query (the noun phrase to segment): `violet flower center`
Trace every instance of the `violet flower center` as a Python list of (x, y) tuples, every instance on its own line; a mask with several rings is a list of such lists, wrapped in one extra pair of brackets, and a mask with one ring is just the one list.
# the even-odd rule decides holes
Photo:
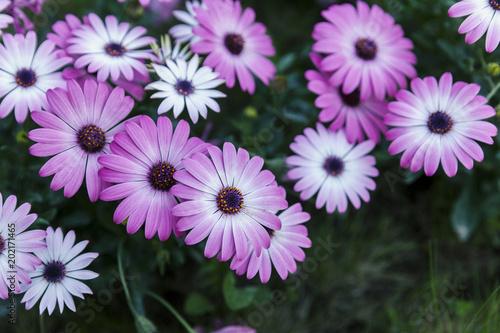
[(228, 34), (225, 36), (224, 43), (225, 47), (227, 48), (229, 52), (235, 55), (239, 55), (242, 51), (245, 43), (245, 41), (241, 35), (239, 34)]
[(356, 42), (355, 47), (356, 53), (361, 59), (366, 60), (373, 60), (375, 57), (378, 49), (376, 44), (372, 39), (366, 38), (361, 38)]
[(453, 122), (450, 116), (446, 113), (441, 111), (438, 111), (431, 114), (428, 119), (427, 125), (429, 130), (433, 133), (441, 134), (441, 135), (445, 134), (450, 131), (453, 125)]
[(187, 96), (193, 93), (195, 89), (191, 82), (186, 80), (179, 80), (175, 85), (174, 87), (177, 91), (179, 95)]
[(234, 187), (226, 187), (221, 190), (216, 198), (217, 207), (226, 214), (234, 215), (240, 211), (243, 205), (244, 198), (240, 190)]
[(342, 91), (342, 87), (340, 87), (339, 90), (343, 103), (349, 106), (354, 107), (360, 104), (360, 92), (359, 88), (355, 89), (352, 93), (348, 94), (344, 94)]
[(274, 236), (275, 230), (268, 228), (264, 226), (265, 229), (270, 237), (271, 238)]
[(122, 56), (126, 51), (126, 48), (119, 43), (115, 43), (113, 42), (106, 44), (105, 47), (104, 46), (106, 53), (111, 56), (114, 57)]
[(489, 3), (490, 7), (494, 9), (495, 10), (500, 10), (500, 2), (497, 0), (489, 0)]
[(338, 176), (339, 175), (343, 172), (344, 168), (344, 164), (341, 158), (334, 156), (333, 156), (326, 159), (323, 166), (327, 173), (334, 176)]
[(159, 162), (152, 167), (149, 174), (149, 181), (152, 187), (157, 190), (166, 192), (170, 190), (170, 189), (175, 183), (173, 176), (176, 170), (171, 164), (164, 162)]
[(52, 283), (60, 283), (66, 275), (66, 266), (60, 261), (53, 261), (44, 265), (43, 275), (42, 276), (47, 282)]
[(24, 69), (19, 70), (15, 75), (15, 79), (17, 84), (22, 87), (29, 87), (34, 85), (37, 81), (37, 77), (34, 71), (30, 69), (22, 68)]
[(105, 135), (102, 129), (94, 125), (85, 125), (77, 134), (78, 142), (81, 148), (85, 151), (89, 153), (94, 153), (98, 152), (102, 150), (105, 144)]
[(5, 249), (5, 241), (1, 235), (0, 236), (0, 255), (2, 254)]

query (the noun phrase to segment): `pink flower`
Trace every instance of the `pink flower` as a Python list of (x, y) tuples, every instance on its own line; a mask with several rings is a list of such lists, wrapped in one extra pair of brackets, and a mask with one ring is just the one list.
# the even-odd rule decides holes
[(2, 33), (2, 29), (4, 29), (14, 22), (14, 20), (12, 16), (3, 13), (11, 4), (11, 0), (0, 0), (0, 36)]

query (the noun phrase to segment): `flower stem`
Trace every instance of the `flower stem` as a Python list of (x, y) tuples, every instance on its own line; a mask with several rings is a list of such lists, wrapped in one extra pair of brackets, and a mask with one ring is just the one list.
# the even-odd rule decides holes
[(483, 304), (480, 308), (475, 314), (473, 318), (469, 323), (466, 328), (464, 332), (468, 332), (471, 326), (475, 321), (477, 317), (482, 311), (484, 308), (497, 293), (500, 289), (500, 286), (495, 289), (495, 290)]
[(500, 90), (500, 82), (498, 82), (493, 88), (490, 92), (486, 97), (488, 101), (493, 97), (498, 90), (499, 88)]
[(123, 271), (122, 258), (122, 254), (123, 242), (121, 242), (118, 249), (118, 266), (120, 278), (121, 281), (123, 286), (127, 302), (130, 309), (132, 313), (136, 319), (137, 320), (139, 316), (133, 305), (128, 287), (126, 283)]
[(44, 315), (44, 314), (43, 312), (39, 317), (39, 323), (40, 329), (40, 333), (45, 333)]
[(156, 294), (150, 291), (145, 291), (147, 292), (145, 293), (154, 298), (167, 308), (177, 319), (186, 329), (188, 333), (196, 333), (198, 332), (194, 331), (184, 318), (176, 311), (174, 307), (163, 298)]
[(444, 330), (438, 305), (436, 287), (435, 283), (434, 268), (434, 262), (432, 245), (432, 241), (429, 241), (429, 250), (430, 256), (429, 261), (430, 271), (430, 275), (431, 289), (432, 295), (435, 314), (441, 330), (444, 333)]

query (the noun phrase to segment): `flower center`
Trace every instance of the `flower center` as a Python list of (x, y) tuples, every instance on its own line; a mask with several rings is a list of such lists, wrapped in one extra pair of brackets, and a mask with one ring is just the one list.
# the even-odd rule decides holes
[(495, 10), (500, 10), (500, 4), (498, 0), (489, 0), (489, 3), (490, 7), (494, 9)]
[(327, 173), (334, 176), (338, 176), (339, 175), (343, 172), (344, 168), (344, 164), (341, 158), (334, 156), (326, 159), (323, 166)]
[(219, 193), (216, 199), (217, 205), (220, 210), (227, 214), (233, 215), (237, 213), (241, 210), (243, 203), (244, 199), (242, 194), (240, 190), (236, 188), (232, 187), (224, 187)]
[(18, 85), (22, 87), (28, 87), (32, 86), (36, 83), (37, 79), (37, 77), (34, 71), (30, 69), (22, 68), (24, 69), (19, 70), (15, 75), (15, 79)]
[(241, 35), (239, 34), (227, 34), (225, 37), (224, 43), (226, 47), (229, 51), (230, 52), (235, 55), (239, 55), (242, 51), (245, 43), (245, 41)]
[(173, 176), (176, 170), (171, 164), (164, 162), (159, 162), (152, 167), (150, 171), (149, 177), (149, 181), (152, 187), (157, 190), (162, 191), (169, 191), (170, 189), (175, 183)]
[(1, 235), (0, 236), (0, 255), (2, 254), (5, 249), (5, 241)]
[(354, 107), (360, 104), (360, 92), (359, 88), (358, 88), (351, 93), (349, 94), (344, 94), (342, 91), (342, 87), (340, 87), (339, 90), (343, 103), (349, 106)]
[(268, 228), (264, 226), (265, 230), (266, 230), (270, 237), (271, 238), (274, 236), (275, 230)]
[(356, 53), (359, 57), (365, 60), (372, 60), (375, 58), (377, 51), (377, 47), (376, 43), (372, 40), (368, 38), (360, 38), (356, 43), (355, 45)]
[(428, 119), (427, 125), (429, 130), (433, 133), (441, 134), (441, 135), (445, 134), (449, 131), (450, 131), (453, 125), (453, 122), (450, 116), (444, 112), (440, 111), (438, 111), (431, 114)]
[(187, 96), (193, 93), (195, 89), (191, 82), (186, 80), (179, 80), (175, 85), (174, 87), (177, 91), (179, 95)]
[(78, 142), (81, 148), (85, 151), (89, 153), (93, 153), (98, 152), (102, 150), (105, 144), (105, 137), (104, 133), (101, 128), (100, 128), (95, 125), (85, 125), (77, 134), (78, 138)]
[(126, 48), (119, 43), (115, 43), (113, 42), (106, 44), (105, 47), (104, 46), (106, 53), (111, 56), (114, 57), (122, 56), (126, 51)]
[(48, 282), (51, 283), (57, 283), (61, 282), (66, 275), (66, 266), (60, 261), (53, 261), (46, 264), (45, 265), (42, 277)]

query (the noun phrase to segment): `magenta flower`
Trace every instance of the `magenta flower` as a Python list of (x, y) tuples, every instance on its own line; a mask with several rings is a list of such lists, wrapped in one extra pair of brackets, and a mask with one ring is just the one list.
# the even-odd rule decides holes
[[(59, 56), (66, 56), (74, 58), (72, 62), (78, 58), (78, 56), (74, 56), (69, 54), (67, 48), (71, 45), (68, 40), (74, 37), (73, 31), (79, 28), (83, 24), (80, 19), (75, 16), (71, 14), (66, 14), (64, 21), (59, 21), (55, 22), (52, 26), (53, 33), (47, 33), (47, 39), (53, 41), (59, 50), (58, 51)], [(83, 21), (88, 21), (86, 16)]]
[(194, 8), (196, 20), (201, 24), (193, 29), (194, 34), (203, 39), (191, 45), (191, 50), (196, 53), (209, 54), (203, 64), (211, 67), (225, 79), (227, 87), (232, 88), (235, 84), (235, 72), (242, 90), (253, 94), (255, 90), (255, 83), (251, 73), (255, 74), (267, 86), (277, 70), (274, 65), (267, 57), (276, 54), (270, 37), (265, 35), (266, 27), (260, 23), (254, 23), (255, 13), (250, 7), (242, 11), (240, 1), (226, 0), (204, 0), (207, 10), (200, 7)]
[(79, 280), (87, 280), (96, 278), (98, 274), (92, 271), (83, 269), (89, 265), (99, 254), (92, 252), (80, 254), (84, 249), (89, 241), (82, 241), (74, 245), (75, 239), (75, 234), (73, 230), (69, 231), (64, 237), (60, 227), (54, 231), (50, 225), (47, 229), (46, 245), (46, 249), (34, 253), (44, 265), (39, 266), (33, 271), (29, 273), (32, 279), (32, 283), (27, 285), (21, 285), (21, 290), (26, 293), (20, 302), (25, 304), (27, 310), (31, 309), (38, 301), (41, 297), (40, 308), (40, 316), (46, 308), (50, 316), (58, 302), (59, 306), (61, 314), (65, 305), (75, 313), (76, 310), (72, 295), (84, 299), (83, 293), (92, 294), (90, 288)]
[(95, 13), (90, 13), (88, 17), (89, 24), (83, 24), (77, 29), (73, 30), (74, 37), (67, 40), (71, 45), (66, 49), (69, 54), (79, 55), (79, 57), (75, 62), (75, 68), (83, 68), (87, 66), (88, 73), (93, 73), (97, 72), (97, 79), (104, 82), (109, 77), (116, 82), (122, 74), (126, 80), (130, 81), (134, 79), (134, 70), (144, 76), (148, 76), (148, 71), (142, 59), (148, 59), (154, 56), (151, 49), (140, 50), (140, 48), (148, 45), (155, 39), (151, 37), (141, 37), (146, 33), (146, 29), (142, 27), (135, 27), (129, 31), (130, 23), (119, 23), (115, 16), (110, 15), (105, 18), (105, 24)]
[[(47, 247), (44, 241), (47, 233), (43, 230), (26, 230), (37, 218), (37, 214), (28, 214), (32, 205), (28, 203), (24, 203), (16, 209), (17, 199), (15, 195), (10, 195), (4, 202), (0, 192), (0, 299), (7, 299), (11, 285), (14, 284), (14, 290), (11, 291), (15, 293), (21, 292), (19, 281), (26, 285), (32, 282), (30, 277), (27, 272), (33, 270), (43, 262), (29, 252), (41, 251)], [(14, 273), (15, 278), (13, 281), (9, 279)]]
[(313, 51), (327, 54), (326, 58), (321, 62), (321, 66), (324, 71), (335, 71), (330, 79), (331, 85), (338, 86), (342, 85), (342, 92), (347, 95), (352, 93), (359, 87), (361, 100), (366, 101), (373, 95), (382, 101), (387, 93), (391, 98), (396, 93), (398, 84), (402, 89), (407, 86), (406, 77), (416, 77), (416, 71), (413, 66), (416, 62), (416, 56), (411, 52), (413, 45), (409, 39), (403, 37), (404, 33), (400, 25), (396, 25), (392, 16), (386, 13), (378, 6), (374, 4), (371, 8), (364, 2), (358, 0), (356, 9), (352, 4), (332, 5), (321, 14), (328, 21), (316, 24), (312, 36), (317, 41), (313, 46)]
[(0, 0), (0, 36), (2, 33), (2, 29), (4, 29), (14, 22), (14, 21), (13, 17), (7, 14), (4, 14), (5, 10), (11, 5), (11, 0)]
[(175, 196), (185, 200), (172, 209), (172, 213), (181, 218), (178, 223), (179, 230), (184, 231), (192, 229), (185, 239), (186, 244), (196, 244), (208, 236), (205, 252), (205, 257), (213, 257), (220, 251), (219, 260), (226, 261), (236, 252), (237, 259), (241, 261), (248, 252), (248, 240), (258, 255), (270, 246), (270, 237), (265, 228), (276, 230), (281, 230), (281, 221), (272, 211), (286, 208), (288, 204), (283, 197), (280, 189), (273, 182), (275, 177), (269, 170), (262, 170), (264, 160), (257, 156), (250, 159), (248, 152), (241, 148), (237, 151), (231, 143), (225, 142), (222, 152), (218, 147), (212, 146), (207, 149), (211, 159), (201, 154), (193, 154), (190, 158), (183, 160), (185, 170), (177, 172), (173, 177), (180, 183), (173, 186), (171, 191)]
[(452, 177), (457, 173), (457, 158), (468, 169), (473, 168), (473, 160), (480, 162), (484, 157), (482, 149), (474, 140), (493, 145), (492, 137), (497, 135), (497, 128), (492, 124), (481, 120), (494, 116), (496, 112), (491, 106), (484, 104), (488, 101), (484, 96), (477, 95), (480, 89), (479, 85), (462, 82), (453, 83), (452, 74), (444, 73), (438, 82), (434, 77), (418, 78), (413, 79), (411, 83), (412, 92), (401, 90), (396, 95), (397, 100), (388, 104), (389, 111), (385, 117), (385, 124), (396, 127), (386, 132), (387, 139), (393, 141), (389, 147), (389, 154), (397, 154), (404, 151), (401, 160), (401, 166), (414, 172), (424, 167), (425, 174), (429, 176), (435, 174), (440, 162), (447, 176)]
[(294, 190), (300, 193), (301, 200), (307, 200), (317, 193), (316, 208), (320, 209), (326, 204), (326, 211), (332, 214), (337, 208), (340, 213), (346, 212), (349, 200), (357, 210), (361, 204), (360, 198), (367, 203), (370, 198), (368, 190), (374, 190), (377, 186), (371, 177), (378, 176), (378, 170), (374, 167), (375, 161), (374, 157), (366, 154), (374, 148), (375, 142), (369, 140), (356, 145), (348, 143), (344, 130), (333, 132), (326, 129), (321, 123), (316, 123), (317, 131), (307, 127), (302, 135), (295, 136), (295, 142), (290, 144), (290, 148), (297, 154), (287, 158), (286, 163), (293, 168), (287, 174), (290, 179), (299, 181), (294, 185)]
[[(26, 31), (34, 29), (35, 27), (34, 23), (30, 19), (24, 10), (26, 8), (31, 11), (35, 14), (40, 14), (43, 3), (47, 0), (9, 0), (9, 5), (5, 10), (9, 15), (13, 17), (14, 21), (14, 28), (16, 33), (26, 34)], [(29, 15), (32, 17), (35, 15)]]
[(475, 43), (478, 40), (486, 33), (486, 52), (493, 52), (497, 47), (500, 41), (500, 11), (500, 1), (496, 0), (462, 0), (451, 6), (448, 12), (450, 17), (460, 17), (470, 15), (460, 26), (458, 30), (460, 34), (466, 34), (465, 39), (466, 43), (471, 44)]
[(85, 176), (88, 194), (91, 201), (96, 201), (102, 189), (110, 185), (98, 177), (99, 164), (97, 162), (98, 157), (104, 154), (110, 153), (109, 146), (115, 134), (122, 130), (124, 125), (119, 123), (126, 118), (133, 107), (134, 102), (131, 97), (125, 96), (122, 88), (117, 87), (111, 91), (105, 84), (89, 80), (85, 82), (83, 89), (73, 80), (67, 82), (67, 90), (59, 88), (47, 91), (48, 106), (47, 111), (34, 111), (32, 115), (33, 120), (43, 128), (31, 130), (28, 135), (30, 139), (37, 142), (29, 150), (33, 156), (55, 156), (43, 165), (39, 173), (42, 178), (55, 174), (51, 184), (51, 190), (58, 190), (64, 187), (64, 197), (71, 197), (76, 193), (82, 184)]
[(303, 261), (305, 258), (305, 252), (300, 248), (307, 248), (311, 247), (311, 241), (307, 236), (307, 228), (301, 224), (310, 220), (310, 215), (302, 210), (300, 203), (296, 203), (278, 215), (282, 223), (282, 230), (268, 230), (271, 240), (271, 244), (269, 248), (263, 250), (259, 257), (252, 248), (245, 258), (240, 262), (234, 257), (231, 263), (231, 269), (236, 270), (237, 275), (243, 275), (246, 271), (248, 279), (254, 278), (258, 271), (262, 283), (268, 283), (273, 265), (283, 281), (287, 277), (289, 271), (292, 275), (297, 270), (296, 261)]
[(125, 131), (116, 135), (110, 147), (113, 153), (100, 157), (98, 161), (103, 167), (99, 172), (99, 176), (104, 180), (116, 184), (101, 192), (100, 198), (105, 201), (110, 201), (124, 199), (118, 206), (113, 217), (114, 222), (118, 224), (127, 219), (127, 232), (132, 235), (145, 223), (145, 238), (152, 238), (157, 231), (159, 238), (163, 241), (167, 239), (173, 229), (177, 236), (182, 235), (178, 231), (176, 226), (178, 218), (171, 214), (172, 209), (178, 204), (171, 189), (175, 183), (174, 176), (183, 169), (182, 159), (198, 152), (205, 152), (208, 145), (198, 138), (188, 138), (190, 130), (188, 123), (182, 119), (173, 133), (171, 121), (165, 117), (159, 117), (157, 127), (152, 119), (147, 116), (141, 116), (139, 124), (129, 123), (125, 124)]
[(7, 33), (3, 35), (3, 44), (0, 44), (0, 98), (2, 98), (0, 105), (0, 118), (4, 118), (14, 110), (16, 121), (20, 123), (24, 122), (29, 111), (38, 110), (47, 105), (46, 92), (48, 89), (65, 86), (66, 82), (58, 70), (65, 65), (71, 62), (69, 57), (58, 58), (56, 52), (53, 52), (54, 44), (52, 41), (44, 41), (37, 50), (37, 38), (34, 31), (29, 31), (26, 36), (19, 34), (13, 36)]
[(330, 130), (335, 131), (345, 126), (347, 138), (349, 143), (362, 142), (366, 136), (371, 140), (375, 142), (380, 142), (380, 132), (385, 133), (387, 129), (383, 121), (383, 117), (387, 111), (387, 102), (378, 100), (372, 97), (365, 101), (361, 101), (360, 96), (359, 88), (347, 95), (342, 92), (342, 86), (334, 86), (328, 81), (332, 73), (324, 72), (321, 68), (321, 56), (311, 53), (310, 58), (319, 71), (311, 70), (306, 71), (305, 76), (309, 80), (308, 89), (320, 96), (315, 101), (315, 106), (322, 109), (318, 117), (321, 122), (332, 122), (329, 127)]

